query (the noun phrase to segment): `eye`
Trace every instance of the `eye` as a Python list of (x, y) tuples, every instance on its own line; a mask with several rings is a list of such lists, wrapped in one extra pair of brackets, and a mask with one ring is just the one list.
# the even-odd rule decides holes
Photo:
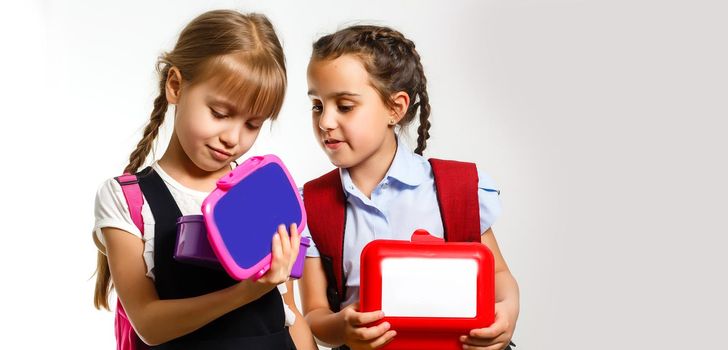
[(257, 130), (261, 128), (262, 126), (262, 124), (252, 123), (248, 122), (247, 124), (246, 122), (246, 127), (250, 130)]
[(229, 117), (223, 113), (221, 113), (212, 108), (210, 108), (211, 113), (215, 118), (222, 119)]
[(339, 111), (343, 113), (350, 112), (355, 107), (352, 105), (338, 105), (338, 107)]
[(315, 113), (321, 113), (323, 110), (323, 106), (318, 104), (314, 104), (312, 107), (312, 111)]

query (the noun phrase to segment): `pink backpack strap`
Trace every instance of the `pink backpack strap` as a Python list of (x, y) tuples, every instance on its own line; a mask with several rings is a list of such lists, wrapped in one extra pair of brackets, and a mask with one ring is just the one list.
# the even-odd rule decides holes
[(143, 196), (139, 186), (137, 176), (129, 173), (123, 175), (115, 178), (121, 187), (127, 204), (129, 209), (131, 218), (135, 225), (141, 231), (142, 237), (144, 234), (144, 225), (143, 218), (141, 213), (143, 204)]
[[(141, 212), (144, 201), (141, 189), (138, 183), (138, 179), (136, 175), (126, 173), (115, 178), (120, 185), (130, 212), (131, 219), (144, 237), (144, 224)], [(141, 341), (133, 328), (119, 299), (117, 299), (117, 305), (115, 319), (115, 335), (117, 342), (117, 350), (139, 350), (148, 349), (149, 347)]]

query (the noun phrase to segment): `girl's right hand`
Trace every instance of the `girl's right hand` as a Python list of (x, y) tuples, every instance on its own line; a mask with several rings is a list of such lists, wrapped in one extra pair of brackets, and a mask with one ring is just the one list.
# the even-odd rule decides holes
[(262, 276), (256, 281), (268, 285), (276, 286), (287, 281), (289, 279), (291, 271), (299, 252), (300, 242), (300, 234), (295, 223), (290, 226), (290, 238), (284, 224), (279, 225), (277, 233), (273, 236), (272, 243), (272, 255), (270, 269)]
[(384, 322), (378, 325), (370, 327), (364, 326), (381, 319), (385, 316), (382, 311), (363, 312), (358, 312), (359, 306), (358, 302), (346, 307), (339, 312), (344, 321), (345, 327), (344, 335), (346, 344), (353, 350), (366, 349), (376, 349), (385, 345), (391, 341), (397, 332), (389, 329), (391, 324)]

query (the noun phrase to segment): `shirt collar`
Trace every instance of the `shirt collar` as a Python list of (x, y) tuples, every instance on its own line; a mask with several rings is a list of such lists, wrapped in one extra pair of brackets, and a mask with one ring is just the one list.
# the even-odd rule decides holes
[(397, 150), (392, 164), (385, 177), (396, 180), (406, 185), (416, 187), (426, 180), (429, 173), (428, 161), (423, 157), (413, 152), (403, 137), (397, 136)]

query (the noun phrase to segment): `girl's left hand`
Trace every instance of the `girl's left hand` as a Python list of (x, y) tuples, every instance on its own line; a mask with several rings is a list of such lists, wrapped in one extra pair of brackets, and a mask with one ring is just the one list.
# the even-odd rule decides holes
[(285, 282), (289, 279), (291, 271), (299, 252), (300, 240), (301, 238), (295, 223), (290, 226), (290, 237), (285, 225), (279, 225), (277, 233), (273, 236), (272, 243), (272, 255), (270, 269), (262, 276), (255, 281), (274, 286)]
[(500, 350), (506, 348), (510, 341), (515, 327), (515, 319), (509, 319), (511, 314), (508, 309), (508, 305), (503, 302), (495, 303), (495, 319), (493, 324), (489, 327), (471, 330), (468, 337), (464, 335), (460, 337), (460, 341), (464, 344), (462, 349), (487, 350)]

